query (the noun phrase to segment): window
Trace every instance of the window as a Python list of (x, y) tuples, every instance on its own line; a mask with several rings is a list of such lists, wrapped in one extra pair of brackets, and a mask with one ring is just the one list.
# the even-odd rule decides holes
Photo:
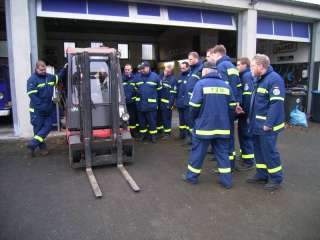
[(128, 59), (129, 57), (129, 55), (128, 44), (118, 44), (118, 50), (120, 53), (120, 58), (123, 59)]
[(153, 44), (142, 44), (142, 60), (154, 60), (155, 58), (154, 48)]

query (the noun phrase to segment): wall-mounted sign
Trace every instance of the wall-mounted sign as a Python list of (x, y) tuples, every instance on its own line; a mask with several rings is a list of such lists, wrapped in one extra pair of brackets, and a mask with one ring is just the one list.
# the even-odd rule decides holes
[(293, 52), (297, 51), (298, 47), (297, 43), (295, 42), (279, 42), (281, 43), (277, 43), (273, 45), (273, 53), (275, 54), (282, 53), (286, 53)]
[(101, 42), (91, 42), (91, 48), (98, 48), (103, 46), (103, 43)]

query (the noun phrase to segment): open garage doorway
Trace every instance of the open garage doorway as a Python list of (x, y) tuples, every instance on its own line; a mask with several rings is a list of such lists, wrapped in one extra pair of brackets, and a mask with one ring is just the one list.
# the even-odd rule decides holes
[(297, 105), (300, 110), (305, 112), (307, 109), (307, 96), (309, 84), (309, 74), (310, 66), (309, 62), (310, 60), (311, 44), (307, 42), (280, 41), (276, 40), (271, 40), (259, 39), (257, 42), (257, 52), (265, 54), (270, 57), (271, 64), (275, 71), (279, 73), (283, 78), (285, 82), (286, 90), (286, 100), (285, 104), (286, 116), (286, 120), (289, 121), (290, 117), (290, 113)]
[(8, 49), (6, 29), (6, 23), (5, 12), (4, 1), (0, 1), (0, 137), (9, 137), (14, 135), (13, 123), (12, 112), (12, 104), (11, 97), (10, 80), (9, 74), (8, 55)]
[(144, 60), (150, 61), (154, 71), (160, 72), (159, 63), (186, 59), (189, 51), (198, 51), (200, 55), (203, 59), (208, 48), (213, 46), (218, 43), (224, 44), (228, 50), (228, 55), (235, 60), (237, 51), (236, 46), (236, 31), (171, 26), (129, 23), (80, 20), (45, 18), (38, 18), (38, 39), (39, 57), (43, 59), (56, 68), (62, 67), (66, 59), (64, 53), (64, 46), (69, 43), (73, 44), (77, 47), (87, 47), (101, 45), (116, 48), (121, 51), (121, 66), (129, 62), (135, 67)]

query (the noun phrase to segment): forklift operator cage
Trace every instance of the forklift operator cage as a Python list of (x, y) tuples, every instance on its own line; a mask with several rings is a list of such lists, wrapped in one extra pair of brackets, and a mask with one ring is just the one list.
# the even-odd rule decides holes
[(122, 120), (127, 121), (128, 116), (125, 103), (123, 88), (121, 82), (121, 73), (118, 60), (118, 53), (115, 49), (103, 47), (105, 48), (67, 48), (69, 70), (68, 83), (68, 130), (80, 130), (80, 94), (81, 79), (88, 80), (90, 79), (90, 84), (88, 84), (85, 90), (90, 92), (92, 104), (92, 129), (110, 129), (112, 125), (112, 114), (110, 114), (112, 106), (112, 84), (117, 84), (119, 91), (118, 95), (119, 97), (119, 116)]

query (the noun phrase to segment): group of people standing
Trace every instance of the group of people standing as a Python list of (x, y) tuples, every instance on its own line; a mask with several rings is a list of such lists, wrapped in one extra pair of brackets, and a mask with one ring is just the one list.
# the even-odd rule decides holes
[[(192, 145), (186, 174), (182, 175), (185, 181), (193, 184), (197, 183), (209, 145), (215, 155), (218, 167), (216, 171), (219, 177), (219, 184), (228, 189), (232, 187), (232, 173), (236, 168), (241, 171), (256, 168), (256, 174), (247, 180), (248, 183), (263, 183), (265, 189), (272, 190), (278, 189), (283, 179), (282, 167), (279, 153), (276, 147), (277, 136), (284, 128), (284, 101), (285, 89), (283, 79), (272, 69), (268, 56), (258, 53), (251, 61), (246, 57), (238, 59), (236, 68), (226, 53), (224, 45), (218, 45), (207, 50), (206, 61), (202, 61), (197, 52), (189, 52), (188, 61), (180, 62), (180, 76), (175, 78), (172, 65), (166, 65), (164, 71), (159, 75), (151, 71), (150, 64), (145, 61), (138, 66), (138, 72), (133, 74), (131, 65), (126, 63), (123, 75), (123, 84), (126, 97), (127, 108), (130, 116), (129, 125), (132, 135), (144, 141), (149, 137), (154, 144), (159, 133), (163, 133), (163, 138), (168, 138), (171, 132), (172, 112), (174, 104), (179, 112), (179, 138), (184, 139)], [(238, 121), (238, 132), (241, 154), (239, 164), (235, 165), (236, 154), (234, 140), (235, 129), (233, 124)]]

